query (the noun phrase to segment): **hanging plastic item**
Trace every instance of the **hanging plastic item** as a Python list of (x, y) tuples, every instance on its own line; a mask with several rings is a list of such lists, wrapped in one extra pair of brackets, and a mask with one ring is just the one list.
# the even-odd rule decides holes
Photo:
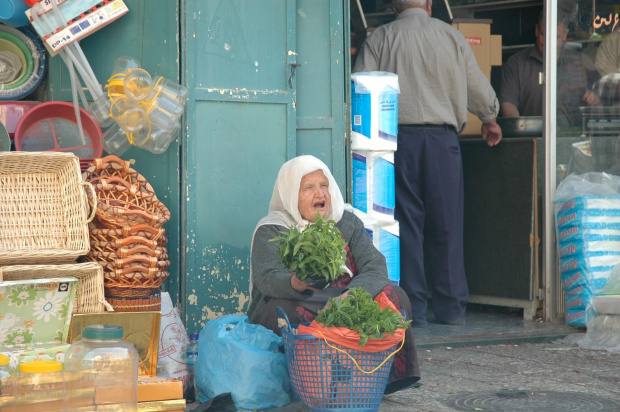
[(156, 154), (164, 153), (181, 129), (180, 118), (184, 113), (189, 94), (188, 88), (160, 76), (154, 79), (147, 71), (139, 67), (139, 62), (133, 58), (122, 56), (115, 61), (113, 70), (121, 70), (113, 74), (108, 83), (108, 96), (111, 102), (110, 109), (110, 116), (116, 123), (103, 134), (103, 146), (108, 153), (120, 156), (126, 152), (132, 145)]
[(28, 8), (28, 4), (22, 0), (0, 0), (0, 23), (13, 27), (20, 27), (28, 25), (29, 21), (25, 13)]

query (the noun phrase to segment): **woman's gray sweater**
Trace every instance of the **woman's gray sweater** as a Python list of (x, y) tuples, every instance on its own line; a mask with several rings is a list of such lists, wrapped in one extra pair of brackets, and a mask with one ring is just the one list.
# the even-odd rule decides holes
[[(301, 300), (306, 299), (313, 293), (310, 289), (302, 293), (293, 289), (290, 281), (291, 275), (283, 265), (278, 263), (277, 243), (268, 241), (280, 234), (288, 228), (276, 225), (264, 225), (257, 229), (253, 240), (251, 258), (253, 288), (252, 289), (252, 299), (248, 312), (249, 321), (255, 323), (267, 299), (272, 298), (277, 298)], [(363, 287), (368, 292), (375, 296), (389, 283), (385, 258), (374, 246), (361, 220), (352, 213), (345, 211), (341, 219), (336, 225), (350, 248), (356, 268), (357, 274), (351, 281), (348, 288)]]

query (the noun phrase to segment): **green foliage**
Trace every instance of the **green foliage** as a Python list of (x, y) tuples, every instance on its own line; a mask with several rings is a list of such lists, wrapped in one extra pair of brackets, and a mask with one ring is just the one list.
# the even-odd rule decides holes
[(348, 328), (359, 332), (360, 336), (360, 347), (364, 346), (369, 339), (383, 339), (385, 331), (392, 336), (398, 328), (407, 328), (412, 321), (403, 322), (403, 317), (400, 312), (392, 310), (388, 307), (381, 309), (379, 303), (374, 301), (371, 294), (365, 291), (363, 287), (349, 289), (348, 295), (343, 299), (336, 299), (330, 298), (328, 304), (327, 308), (319, 313), (315, 320), (325, 327), (331, 326)]
[(278, 262), (284, 265), (290, 272), (294, 272), (298, 278), (303, 280), (307, 278), (318, 279), (325, 279), (330, 282), (336, 280), (343, 271), (341, 267), (346, 261), (346, 243), (333, 220), (324, 220), (318, 212), (314, 223), (309, 223), (302, 233), (295, 227), (290, 227), (288, 231), (282, 231), (281, 235), (269, 240), (278, 243)]

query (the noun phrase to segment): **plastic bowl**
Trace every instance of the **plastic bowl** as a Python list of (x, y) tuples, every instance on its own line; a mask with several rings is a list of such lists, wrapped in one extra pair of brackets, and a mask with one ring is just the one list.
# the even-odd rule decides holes
[(14, 137), (15, 127), (24, 114), (30, 110), (34, 106), (41, 104), (39, 101), (0, 101), (0, 121), (6, 128), (10, 137)]
[(103, 150), (101, 129), (88, 112), (80, 107), (82, 127), (84, 131), (84, 141), (80, 135), (76, 120), (74, 104), (61, 101), (52, 101), (37, 105), (28, 111), (19, 121), (15, 130), (15, 147), (17, 151), (71, 151), (82, 160), (89, 161), (102, 156)]

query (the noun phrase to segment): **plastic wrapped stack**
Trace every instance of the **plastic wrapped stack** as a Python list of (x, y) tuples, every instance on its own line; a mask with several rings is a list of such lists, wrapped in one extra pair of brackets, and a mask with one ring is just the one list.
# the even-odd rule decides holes
[(106, 299), (114, 307), (115, 311), (138, 311), (159, 310), (161, 300), (159, 287), (168, 276), (167, 268), (170, 264), (167, 253), (165, 231), (162, 227), (170, 218), (170, 212), (162, 202), (158, 200), (153, 189), (143, 176), (131, 168), (132, 162), (127, 162), (114, 156), (109, 156), (102, 159), (96, 159), (85, 173), (85, 179), (94, 186), (97, 198), (96, 216), (90, 227), (90, 251), (83, 259), (99, 263), (103, 268)]
[(612, 270), (620, 261), (620, 194), (617, 190), (620, 179), (614, 176), (596, 173), (590, 173), (582, 175), (571, 175), (559, 186), (556, 204), (556, 220), (558, 233), (560, 273), (565, 294), (566, 325), (584, 327), (595, 313), (590, 309), (594, 298), (602, 293), (606, 287)]
[(360, 72), (352, 74), (352, 131), (353, 205), (355, 214), (363, 221), (377, 249), (385, 255), (388, 268), (388, 275), (393, 284), (398, 284), (400, 279), (399, 223), (394, 220), (395, 197), (394, 154), (397, 148), (398, 120), (398, 95), (400, 91), (396, 74), (385, 72)]

